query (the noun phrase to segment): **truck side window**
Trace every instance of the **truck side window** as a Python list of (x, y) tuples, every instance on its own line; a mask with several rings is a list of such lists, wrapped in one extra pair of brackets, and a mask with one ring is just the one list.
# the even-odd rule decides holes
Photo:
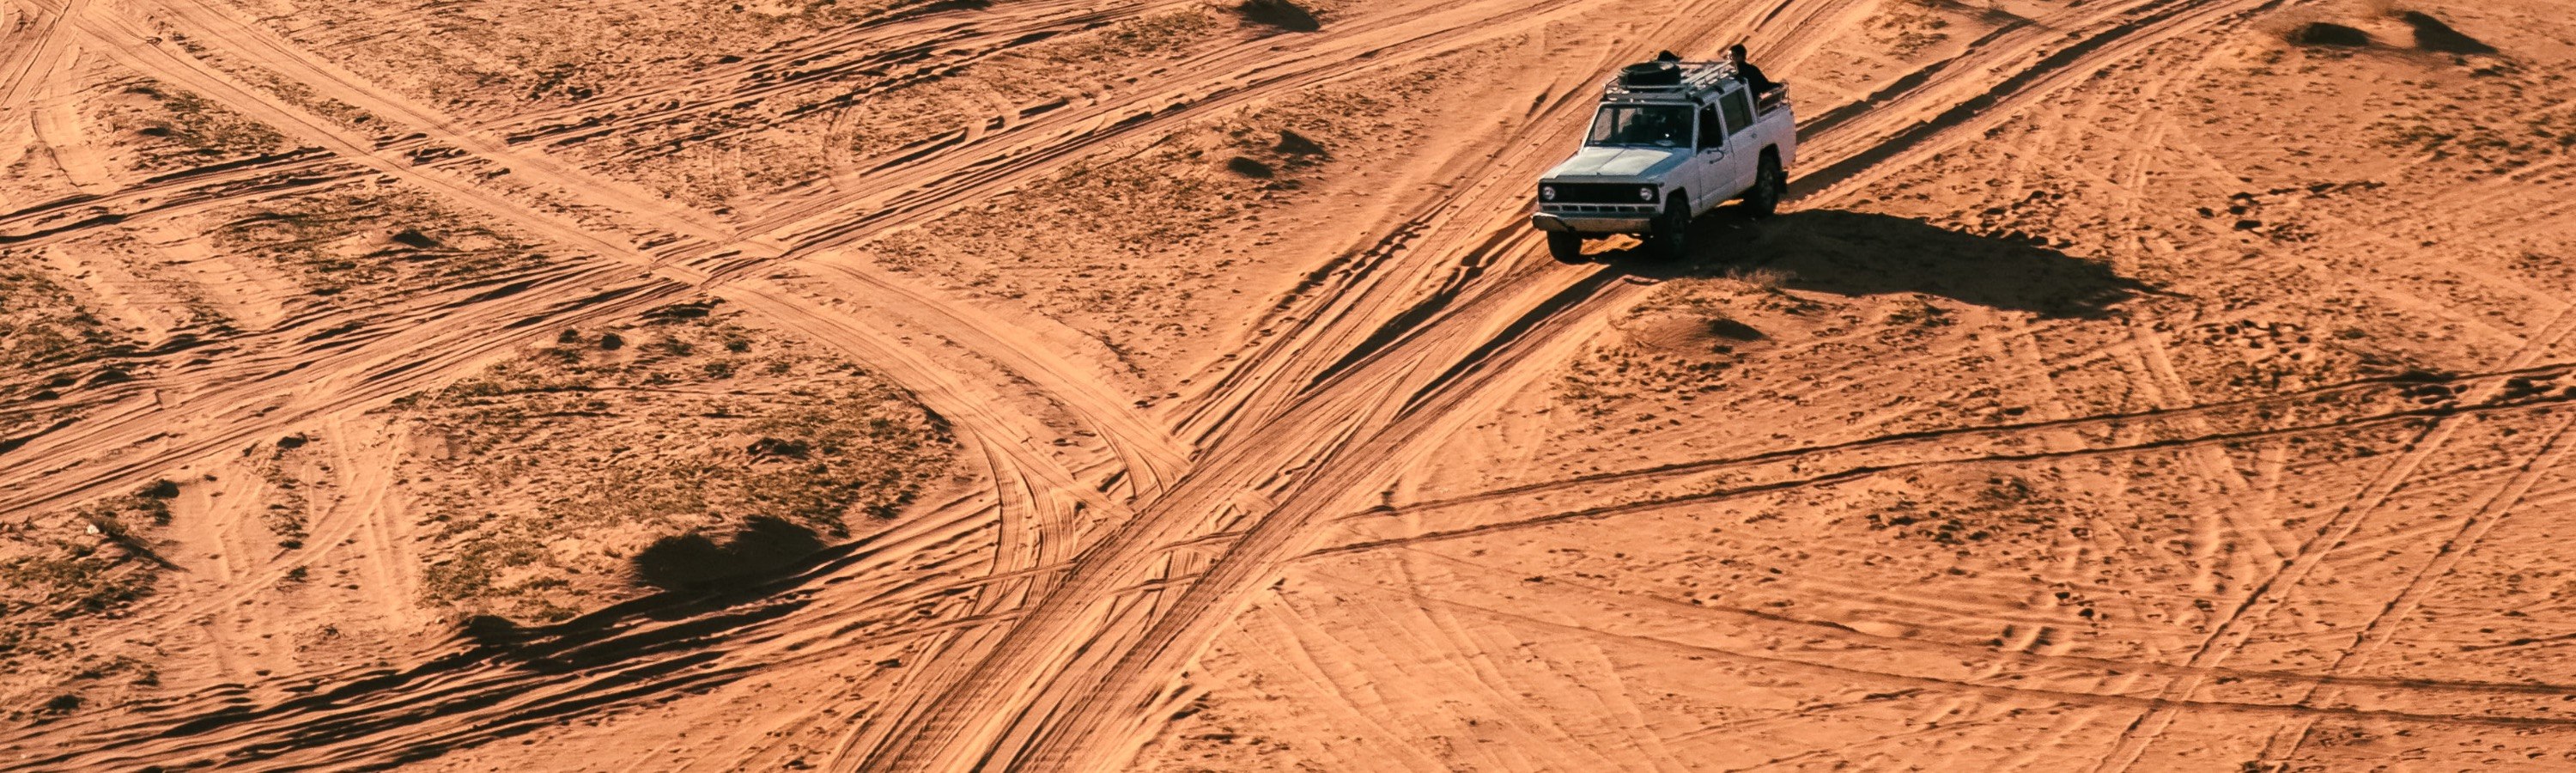
[(1739, 132), (1752, 126), (1752, 111), (1748, 98), (1749, 94), (1747, 90), (1739, 89), (1720, 96), (1720, 103), (1724, 111), (1727, 125)]
[(1704, 106), (1700, 112), (1698, 148), (1703, 151), (1722, 148), (1725, 144), (1726, 132), (1720, 122), (1718, 111), (1714, 106)]

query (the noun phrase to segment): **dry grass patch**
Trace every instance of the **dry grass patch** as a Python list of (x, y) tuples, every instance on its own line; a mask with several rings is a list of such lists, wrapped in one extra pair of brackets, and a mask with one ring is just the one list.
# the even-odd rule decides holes
[(668, 307), (640, 322), (597, 331), (565, 331), (558, 339), (443, 389), (406, 398), (397, 405), (418, 440), (403, 469), (420, 493), (428, 601), (463, 612), (551, 622), (643, 591), (639, 584), (686, 585), (689, 575), (649, 559), (682, 543), (740, 543), (738, 533), (805, 535), (761, 543), (806, 547), (758, 554), (754, 563), (767, 570), (896, 515), (946, 470), (955, 445), (945, 422), (857, 364), (809, 353), (802, 343), (733, 323), (707, 303)]
[[(1120, 76), (1137, 70), (1140, 64), (1169, 59), (1222, 42), (1235, 25), (1202, 8), (1193, 7), (1045, 39), (960, 66), (857, 70), (758, 99), (741, 100), (570, 146), (568, 152), (615, 174), (636, 176), (642, 183), (691, 206), (719, 210), (746, 196), (771, 194), (862, 167), (996, 117), (996, 107), (1059, 104), (1114, 88)], [(830, 63), (818, 60), (808, 66), (829, 70)]]
[(979, 206), (868, 244), (878, 261), (890, 269), (934, 274), (986, 294), (1017, 301), (1094, 334), (1138, 369), (1149, 369), (1153, 358), (1209, 333), (1242, 309), (1219, 306), (1239, 299), (1215, 280), (1222, 272), (1242, 270), (1244, 254), (1289, 238), (1300, 226), (1263, 220), (1299, 200), (1306, 188), (1331, 178), (1330, 169), (1364, 165), (1356, 150), (1416, 132), (1423, 115), (1405, 103), (1456, 85), (1475, 71), (1460, 56), (1300, 95), (1269, 106), (1209, 117), (1122, 154), (1081, 162)]
[(43, 371), (91, 360), (128, 344), (47, 272), (34, 266), (38, 259), (32, 251), (0, 250), (0, 371), (10, 375), (0, 379), (0, 399), (31, 391), (28, 385)]
[(131, 349), (135, 343), (96, 316), (49, 272), (39, 267), (43, 259), (39, 250), (0, 250), (0, 452), (14, 446), (13, 440), (69, 410), (57, 404), (64, 391), (102, 375), (82, 366)]
[(73, 508), (0, 521), (0, 674), (0, 701), (14, 722), (32, 715), (66, 714), (93, 703), (85, 694), (120, 681), (146, 686), (158, 680), (153, 667), (128, 655), (108, 653), (114, 646), (81, 634), (100, 620), (123, 616), (130, 607), (151, 593), (165, 562), (154, 550), (155, 534), (170, 521), (170, 501), (181, 493), (178, 484), (163, 479), (129, 494), (106, 498)]
[[(1191, 7), (1167, 13), (1122, 21), (1096, 34), (1070, 37), (1064, 44), (1035, 46), (1025, 53), (1016, 55), (1013, 69), (1058, 71), (1062, 68), (1084, 68), (1115, 67), (1136, 59), (1167, 57), (1208, 42), (1210, 37), (1224, 30), (1217, 16), (1203, 8)], [(1094, 71), (1081, 74), (1097, 77), (1105, 73)], [(995, 85), (1006, 86), (1011, 84), (997, 81)]]
[(145, 77), (133, 76), (108, 81), (105, 94), (88, 102), (89, 120), (108, 129), (133, 156), (130, 165), (138, 171), (157, 172), (193, 168), (228, 159), (279, 153), (289, 148), (288, 139), (273, 129), (196, 95)]
[(212, 241), (222, 250), (266, 261), (289, 273), (313, 294), (348, 301), (377, 299), (483, 277), (545, 260), (531, 239), (474, 223), (428, 196), (406, 188), (384, 184), (362, 184), (322, 192), (261, 201), (221, 213), (211, 229)]
[(1914, 57), (1926, 49), (1945, 43), (1950, 39), (1951, 21), (1938, 11), (1945, 4), (1934, 0), (1884, 0), (1880, 11), (1868, 21), (1866, 29), (1869, 40), (1883, 48), (1892, 56), (1901, 59)]
[(790, 2), (699, 0), (642, 4), (562, 3), (528, 0), (413, 6), (342, 3), (315, 4), (267, 0), (248, 3), (247, 9), (285, 36), (330, 54), (367, 80), (449, 108), (478, 113), (501, 113), (608, 98), (687, 76), (724, 56), (772, 49), (788, 42), (930, 3), (875, 0), (847, 2)]

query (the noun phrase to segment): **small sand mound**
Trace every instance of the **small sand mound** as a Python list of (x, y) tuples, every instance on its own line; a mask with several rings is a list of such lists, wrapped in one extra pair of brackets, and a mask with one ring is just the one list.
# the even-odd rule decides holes
[(1728, 318), (1684, 310), (1660, 310), (1640, 313), (1616, 324), (1628, 344), (1642, 349), (1685, 354), (1710, 354), (1742, 343), (1764, 339), (1764, 335), (1750, 326)]

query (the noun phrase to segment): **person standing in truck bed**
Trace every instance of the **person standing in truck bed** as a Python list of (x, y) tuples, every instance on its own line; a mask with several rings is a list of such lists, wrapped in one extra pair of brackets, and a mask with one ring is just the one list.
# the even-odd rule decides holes
[(1728, 53), (1730, 62), (1734, 68), (1737, 78), (1744, 83), (1749, 91), (1757, 96), (1770, 91), (1778, 85), (1766, 77), (1760, 69), (1747, 61), (1747, 49), (1741, 43), (1730, 47)]

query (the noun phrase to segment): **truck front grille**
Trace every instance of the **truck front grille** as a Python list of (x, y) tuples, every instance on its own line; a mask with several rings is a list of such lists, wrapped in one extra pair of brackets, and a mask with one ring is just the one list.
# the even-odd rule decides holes
[(1556, 195), (1552, 200), (1542, 196), (1542, 202), (1601, 204), (1624, 203), (1640, 203), (1639, 191), (1642, 186), (1638, 184), (1616, 183), (1546, 183), (1541, 186), (1555, 188)]
[(1642, 204), (1576, 204), (1542, 203), (1539, 208), (1541, 212), (1553, 214), (1570, 215), (1651, 216), (1655, 211), (1654, 206)]

